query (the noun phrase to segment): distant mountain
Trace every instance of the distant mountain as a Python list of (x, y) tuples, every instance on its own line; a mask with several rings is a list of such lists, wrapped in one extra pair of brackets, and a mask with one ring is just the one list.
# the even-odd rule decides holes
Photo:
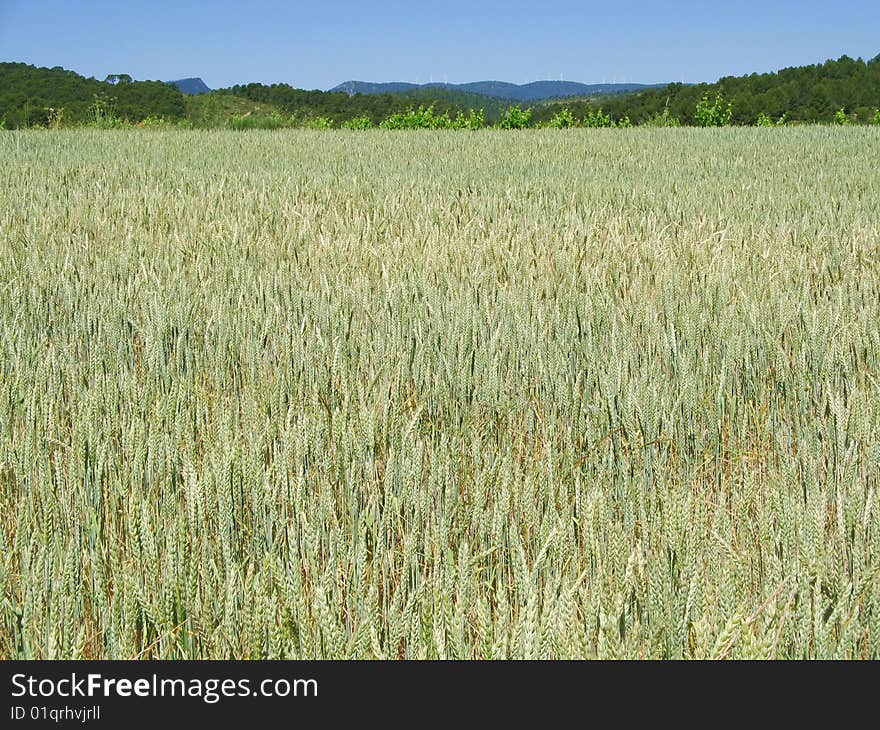
[(403, 82), (396, 82), (378, 83), (358, 81), (346, 81), (329, 90), (331, 92), (343, 92), (352, 96), (356, 94), (376, 94), (397, 93), (413, 91), (426, 87), (425, 85)]
[(195, 78), (187, 78), (169, 82), (184, 94), (194, 95), (211, 92), (211, 90), (202, 79), (197, 77)]
[(520, 85), (501, 81), (484, 81), (456, 84), (439, 83), (417, 84), (402, 82), (376, 83), (357, 81), (347, 81), (335, 87), (330, 91), (343, 92), (353, 95), (358, 93), (363, 94), (403, 93), (421, 89), (442, 88), (523, 102), (539, 101), (552, 98), (593, 96), (640, 91), (651, 88), (663, 88), (666, 84), (615, 83), (607, 84), (586, 84), (570, 81), (559, 81), (545, 80)]

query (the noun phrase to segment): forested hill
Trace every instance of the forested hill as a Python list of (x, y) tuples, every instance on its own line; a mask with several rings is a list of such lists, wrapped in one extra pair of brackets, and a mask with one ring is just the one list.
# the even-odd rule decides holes
[[(171, 83), (132, 80), (125, 74), (113, 74), (102, 82), (59, 67), (41, 68), (21, 63), (0, 63), (0, 126), (10, 129), (28, 126), (64, 126), (93, 122), (103, 109), (111, 119), (134, 123), (158, 119), (186, 126), (220, 127), (229, 125), (237, 116), (256, 126), (267, 116), (269, 125), (302, 125), (337, 126), (353, 120), (371, 125), (417, 106), (433, 107), (435, 114), (455, 116), (459, 111), (484, 108), (486, 123), (495, 123), (515, 100), (488, 97), (458, 88), (442, 87), (419, 88), (392, 94), (355, 94), (297, 89), (287, 84), (248, 84), (197, 95), (185, 95)], [(662, 115), (685, 124), (694, 123), (697, 104), (702, 97), (721, 94), (732, 107), (733, 124), (753, 125), (760, 115), (789, 121), (830, 123), (843, 112), (844, 121), (880, 121), (880, 55), (868, 61), (845, 56), (819, 64), (783, 69), (777, 72), (725, 78), (710, 84), (683, 85), (678, 84), (621, 95), (538, 102), (525, 126), (545, 124), (564, 111), (581, 120), (602, 107), (613, 119), (642, 124)]]
[(86, 122), (93, 113), (96, 98), (112, 100), (116, 115), (134, 121), (139, 121), (150, 116), (159, 116), (173, 120), (184, 118), (186, 111), (183, 94), (172, 86), (160, 81), (130, 81), (126, 75), (116, 75), (116, 83), (87, 78), (61, 67), (45, 68), (19, 63), (0, 63), (0, 119), (7, 128), (46, 124), (53, 110), (63, 110), (63, 122), (73, 124)]
[[(419, 105), (433, 105), (437, 113), (458, 113), (464, 103), (486, 107), (487, 118), (491, 120), (501, 114), (498, 101), (471, 94), (452, 94), (443, 88), (432, 91), (420, 90), (410, 95), (367, 95), (297, 89), (287, 84), (248, 84), (197, 95), (210, 99), (196, 103), (193, 96), (182, 93), (176, 85), (181, 82), (133, 81), (125, 73), (111, 76), (113, 83), (85, 77), (59, 67), (43, 68), (21, 63), (0, 63), (0, 125), (9, 129), (53, 123), (52, 116), (63, 109), (61, 124), (68, 125), (92, 121), (96, 110), (96, 99), (118, 117), (130, 123), (136, 123), (148, 118), (193, 122), (197, 126), (224, 126), (228, 121), (227, 109), (242, 113), (259, 110), (262, 115), (278, 112), (294, 116), (302, 122), (325, 117), (336, 124), (358, 117), (368, 117), (375, 123), (391, 115)], [(250, 108), (240, 103), (243, 99), (251, 102)], [(205, 109), (215, 110), (206, 117)]]
[[(713, 97), (720, 92), (732, 106), (732, 123), (745, 125), (754, 124), (759, 114), (763, 113), (775, 118), (785, 115), (787, 121), (810, 122), (830, 122), (838, 110), (843, 109), (852, 120), (868, 121), (880, 105), (880, 54), (868, 62), (846, 56), (814, 65), (786, 68), (776, 72), (723, 78), (714, 83), (691, 85), (672, 84), (664, 88), (647, 90), (626, 96), (579, 102), (559, 102), (577, 115), (582, 115), (599, 104), (616, 119), (627, 116), (637, 125), (663, 112), (667, 105), (670, 114), (686, 124), (693, 123), (697, 102), (705, 95)], [(549, 119), (557, 109), (558, 104), (536, 109), (535, 120)]]

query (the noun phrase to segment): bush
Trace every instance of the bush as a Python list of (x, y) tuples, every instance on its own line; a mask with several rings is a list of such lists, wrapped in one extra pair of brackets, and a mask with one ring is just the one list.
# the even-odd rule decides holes
[(478, 111), (471, 109), (466, 117), (463, 112), (459, 112), (452, 124), (454, 129), (460, 129), (477, 130), (485, 127), (485, 117), (483, 108)]
[(850, 119), (846, 113), (845, 108), (841, 108), (834, 114), (834, 120), (835, 124), (840, 125), (846, 125), (850, 124)]
[(785, 113), (775, 121), (768, 115), (762, 112), (760, 112), (756, 121), (755, 126), (760, 127), (775, 127), (784, 126), (786, 118)]
[(393, 114), (378, 125), (383, 129), (432, 129), (441, 128), (448, 122), (451, 127), (451, 122), (447, 115), (443, 115), (446, 121), (439, 121), (437, 116), (435, 116), (433, 106), (425, 107), (419, 106), (417, 110), (410, 110), (403, 112)]
[(333, 120), (327, 117), (322, 116), (318, 116), (306, 120), (303, 126), (308, 129), (325, 130), (333, 129)]
[(93, 103), (89, 108), (90, 121), (86, 125), (101, 129), (107, 129), (130, 128), (132, 125), (127, 122), (116, 114), (115, 109), (115, 99), (108, 97), (103, 94), (95, 94)]
[(732, 117), (732, 104), (729, 103), (725, 106), (722, 93), (718, 93), (715, 98), (714, 102), (710, 103), (708, 95), (704, 95), (698, 103), (696, 108), (695, 119), (698, 126), (705, 127), (720, 127), (729, 125)]
[(160, 116), (151, 115), (145, 118), (135, 126), (145, 129), (165, 129), (171, 126), (167, 120)]
[(549, 122), (548, 126), (551, 128), (560, 129), (568, 128), (576, 126), (576, 121), (571, 111), (566, 107), (554, 115)]
[(610, 128), (614, 126), (610, 114), (605, 114), (601, 108), (597, 110), (592, 110), (583, 118), (582, 123), (583, 126), (589, 128)]
[(352, 130), (363, 131), (373, 127), (373, 121), (368, 117), (362, 115), (346, 121), (342, 123), (342, 128)]
[(872, 124), (875, 126), (880, 126), (880, 109), (877, 109), (874, 115), (872, 120)]
[(454, 129), (454, 121), (449, 116), (447, 112), (443, 114), (434, 116), (431, 120), (431, 129)]
[(136, 126), (143, 129), (193, 129), (192, 123), (189, 119), (174, 120), (170, 120), (160, 116), (151, 115), (140, 122)]
[(664, 109), (662, 113), (656, 113), (645, 121), (642, 126), (653, 127), (680, 127), (681, 123), (679, 119), (671, 115), (667, 105)]
[(50, 129), (60, 129), (63, 125), (64, 109), (63, 107), (57, 108), (51, 108), (47, 108), (47, 127)]
[(242, 115), (236, 115), (230, 118), (227, 125), (233, 130), (242, 131), (254, 129), (271, 130), (296, 126), (296, 119), (295, 115), (286, 116), (277, 112), (269, 114), (254, 114), (250, 113)]
[(629, 116), (623, 116), (616, 122), (615, 126), (618, 128), (632, 128), (633, 126)]
[(500, 129), (524, 129), (530, 126), (531, 116), (531, 108), (523, 109), (519, 106), (511, 106), (504, 114), (498, 125)]

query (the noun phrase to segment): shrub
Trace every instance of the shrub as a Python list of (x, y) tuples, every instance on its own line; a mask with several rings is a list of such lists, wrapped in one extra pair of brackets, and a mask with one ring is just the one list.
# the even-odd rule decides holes
[(696, 108), (695, 119), (698, 126), (705, 127), (720, 127), (729, 125), (732, 117), (732, 105), (730, 102), (725, 105), (722, 93), (718, 93), (715, 97), (714, 101), (710, 103), (708, 95), (704, 95), (698, 103)]
[(459, 112), (452, 124), (454, 129), (462, 129), (477, 130), (485, 127), (484, 109), (476, 110), (471, 109), (466, 117), (463, 112)]
[(334, 124), (332, 119), (324, 116), (318, 116), (306, 120), (303, 126), (308, 129), (325, 130), (332, 129)]
[(784, 126), (786, 118), (785, 114), (781, 115), (775, 122), (771, 117), (765, 113), (761, 112), (756, 121), (755, 126), (760, 127), (775, 127)]
[(681, 123), (679, 119), (671, 115), (667, 105), (664, 109), (662, 113), (657, 113), (642, 123), (642, 126), (653, 127), (680, 127)]
[(384, 129), (427, 129), (438, 128), (437, 118), (435, 116), (433, 106), (425, 107), (419, 106), (417, 110), (411, 109), (405, 112), (394, 113), (378, 125)]
[(190, 130), (194, 128), (192, 121), (188, 119), (170, 120), (160, 116), (152, 115), (147, 117), (135, 125), (138, 128), (152, 130), (179, 129), (185, 129)]
[(346, 121), (342, 123), (342, 128), (345, 129), (363, 131), (373, 127), (373, 122), (368, 116), (358, 116)]
[(86, 126), (102, 129), (130, 128), (132, 125), (115, 114), (115, 99), (108, 97), (103, 94), (95, 94), (93, 104), (89, 107), (90, 119)]
[(582, 119), (582, 126), (590, 128), (609, 128), (615, 126), (609, 114), (605, 114), (601, 108), (597, 110), (592, 110)]
[(571, 111), (566, 107), (554, 115), (549, 122), (548, 126), (551, 128), (560, 129), (568, 128), (576, 126), (576, 121)]
[(47, 108), (47, 127), (51, 129), (61, 129), (63, 122), (64, 108), (51, 108)]
[(227, 125), (233, 130), (242, 131), (254, 129), (271, 130), (296, 126), (296, 119), (295, 115), (286, 116), (277, 112), (269, 114), (253, 114), (249, 112), (243, 115), (236, 115), (230, 118)]
[(448, 113), (443, 113), (445, 114), (432, 116), (430, 129), (454, 129), (454, 121), (449, 117)]
[(504, 114), (498, 125), (502, 129), (524, 129), (530, 126), (531, 116), (531, 108), (523, 109), (519, 106), (511, 106)]
[(834, 115), (834, 120), (835, 124), (840, 125), (846, 125), (850, 124), (850, 119), (846, 113), (845, 108), (841, 107)]
[(877, 109), (872, 119), (872, 125), (876, 126), (880, 126), (880, 109)]
[(618, 128), (629, 128), (633, 127), (633, 125), (629, 117), (630, 116), (623, 116), (616, 122), (615, 126)]

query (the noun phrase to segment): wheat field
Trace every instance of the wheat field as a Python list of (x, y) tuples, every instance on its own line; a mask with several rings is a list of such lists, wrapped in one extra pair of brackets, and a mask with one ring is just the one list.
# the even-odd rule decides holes
[(29, 131), (0, 135), (0, 658), (880, 658), (880, 131), (867, 128), (798, 128), (429, 132)]

